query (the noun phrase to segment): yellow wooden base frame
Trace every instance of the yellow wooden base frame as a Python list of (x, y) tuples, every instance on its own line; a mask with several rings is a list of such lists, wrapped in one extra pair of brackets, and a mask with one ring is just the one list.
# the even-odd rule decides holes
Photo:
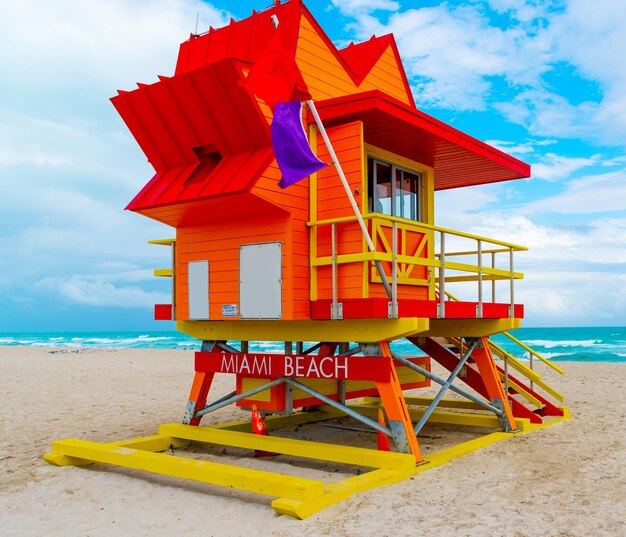
[[(277, 497), (271, 504), (278, 513), (302, 519), (362, 491), (398, 482), (409, 477), (481, 448), (506, 439), (514, 435), (539, 429), (570, 418), (567, 407), (563, 407), (564, 416), (540, 425), (533, 425), (527, 420), (517, 420), (518, 433), (495, 432), (428, 455), (428, 460), (416, 466), (412, 455), (269, 436), (253, 435), (248, 421), (201, 427), (177, 424), (161, 425), (157, 435), (109, 443), (101, 443), (72, 439), (52, 442), (52, 452), (43, 456), (46, 461), (57, 466), (81, 466), (99, 462)], [(266, 451), (306, 458), (371, 467), (372, 471), (329, 484), (313, 479), (295, 477), (272, 472), (171, 455), (163, 452), (188, 445), (190, 441)], [(343, 415), (333, 409), (322, 406), (318, 412), (298, 413), (288, 416), (267, 416), (266, 424), (269, 431), (290, 425), (328, 420)], [(436, 411), (429, 421), (488, 427), (498, 425), (490, 416), (452, 411)], [(377, 398), (369, 398), (352, 406), (364, 414), (375, 414), (379, 405)], [(420, 411), (411, 408), (411, 419), (418, 418)], [(459, 408), (455, 402), (444, 402), (444, 407)], [(419, 403), (408, 398), (407, 403)]]

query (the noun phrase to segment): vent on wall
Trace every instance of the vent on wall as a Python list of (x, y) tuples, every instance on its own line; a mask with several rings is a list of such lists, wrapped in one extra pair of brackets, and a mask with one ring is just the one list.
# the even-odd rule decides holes
[(194, 151), (198, 157), (199, 163), (197, 167), (186, 180), (185, 185), (189, 184), (198, 183), (203, 181), (212, 174), (222, 160), (222, 156), (213, 143), (205, 146), (194, 148)]

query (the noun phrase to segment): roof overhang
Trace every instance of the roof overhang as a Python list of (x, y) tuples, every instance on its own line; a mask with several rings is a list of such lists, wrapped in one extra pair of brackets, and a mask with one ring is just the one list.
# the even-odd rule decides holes
[[(434, 168), (435, 190), (440, 190), (530, 177), (530, 166), (519, 160), (379, 91), (375, 90), (316, 102), (316, 106), (325, 126), (329, 127), (353, 121), (362, 121), (364, 125), (364, 136), (365, 142)], [(309, 122), (314, 120), (309, 111)]]

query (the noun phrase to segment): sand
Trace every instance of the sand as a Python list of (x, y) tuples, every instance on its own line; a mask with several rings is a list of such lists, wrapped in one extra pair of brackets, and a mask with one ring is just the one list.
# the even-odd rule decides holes
[[(194, 352), (174, 350), (105, 350), (83, 351), (22, 347), (0, 347), (0, 536), (26, 535), (93, 536), (123, 535), (274, 536), (306, 535), (399, 537), (407, 535), (432, 536), (626, 536), (625, 401), (623, 386), (626, 364), (564, 364), (568, 374), (564, 377), (541, 372), (566, 394), (573, 418), (551, 427), (515, 437), (457, 459), (397, 484), (359, 494), (302, 521), (279, 516), (270, 508), (270, 498), (100, 465), (83, 468), (50, 466), (41, 459), (53, 440), (72, 437), (104, 442), (156, 433), (158, 423), (180, 422), (192, 377)], [(233, 407), (208, 416), (204, 423), (244, 418), (249, 415)], [(226, 393), (232, 388), (226, 376), (218, 377), (214, 394)], [(433, 438), (449, 438), (432, 428), (427, 433)], [(305, 471), (326, 473), (330, 469), (311, 466)]]

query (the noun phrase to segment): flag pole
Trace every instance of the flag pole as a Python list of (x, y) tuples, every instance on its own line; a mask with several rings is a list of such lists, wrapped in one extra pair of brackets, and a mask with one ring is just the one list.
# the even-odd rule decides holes
[[(318, 128), (328, 150), (333, 163), (337, 171), (343, 186), (362, 231), (370, 251), (375, 253), (376, 249), (374, 245), (347, 180), (341, 165), (319, 115), (313, 100), (307, 100), (307, 103), (312, 113)], [(393, 300), (392, 291), (385, 273), (384, 272), (380, 261), (375, 260), (377, 269), (389, 298)]]

